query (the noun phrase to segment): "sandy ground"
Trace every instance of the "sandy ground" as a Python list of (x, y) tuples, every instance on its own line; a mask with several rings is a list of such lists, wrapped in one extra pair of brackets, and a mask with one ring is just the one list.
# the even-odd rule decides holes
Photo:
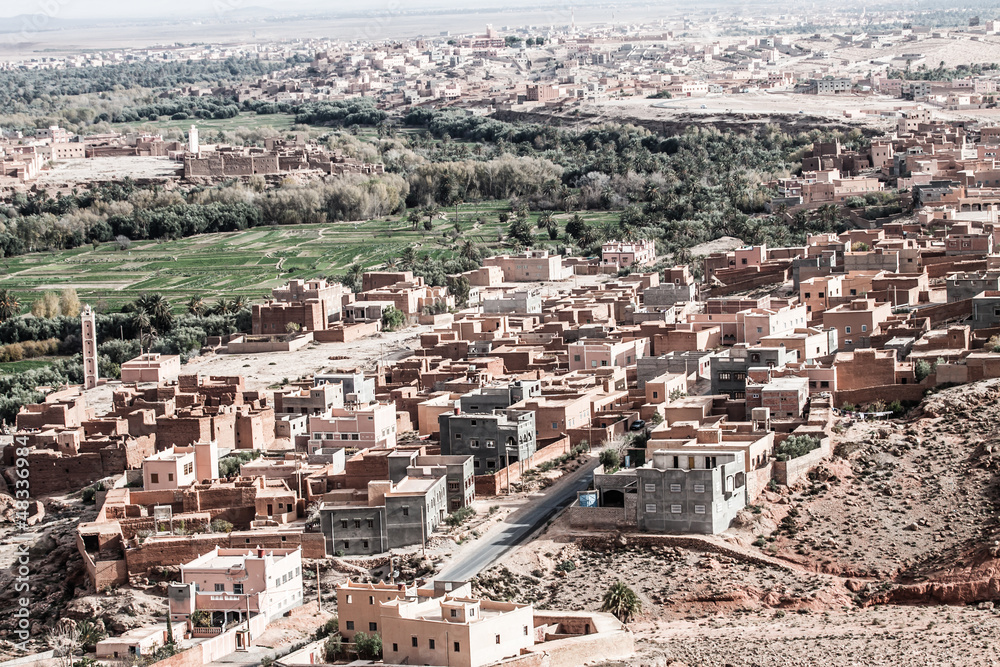
[(82, 158), (59, 160), (52, 169), (42, 171), (37, 182), (41, 186), (59, 186), (96, 181), (105, 181), (120, 180), (126, 177), (134, 179), (161, 178), (175, 178), (184, 165), (165, 157), (116, 156), (112, 157)]

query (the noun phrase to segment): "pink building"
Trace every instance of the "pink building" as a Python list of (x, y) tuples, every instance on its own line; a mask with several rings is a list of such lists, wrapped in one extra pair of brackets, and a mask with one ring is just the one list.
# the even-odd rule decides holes
[(172, 446), (145, 459), (142, 465), (144, 490), (166, 490), (183, 488), (199, 482), (218, 478), (218, 449), (215, 441), (199, 441), (188, 447)]
[(390, 449), (396, 447), (396, 406), (376, 403), (356, 409), (333, 408), (330, 416), (311, 416), (309, 422), (309, 431), (310, 437), (308, 445), (310, 453), (322, 448), (344, 448), (348, 447), (358, 449), (371, 448)]
[(172, 623), (190, 623), (191, 616), (196, 610), (209, 613), (211, 626), (226, 629), (244, 622), (250, 617), (262, 615), (269, 620), (276, 619), (290, 610), (303, 604), (301, 549), (227, 548), (216, 548), (181, 567), (181, 584), (173, 583), (168, 590), (169, 606)]
[(502, 269), (505, 282), (523, 282), (563, 280), (566, 276), (561, 257), (557, 255), (550, 255), (548, 251), (542, 250), (530, 250), (522, 254), (516, 255), (505, 255), (488, 258), (483, 261), (483, 266), (497, 266)]
[(651, 240), (646, 239), (634, 242), (616, 241), (608, 241), (602, 245), (602, 259), (605, 264), (611, 264), (619, 267), (642, 266), (654, 263), (656, 258), (655, 243)]
[(570, 370), (582, 370), (609, 366), (626, 367), (636, 364), (638, 359), (648, 356), (649, 350), (649, 339), (644, 338), (621, 342), (586, 340), (567, 345)]
[(161, 383), (176, 379), (180, 372), (180, 357), (176, 355), (162, 355), (158, 353), (146, 353), (139, 356), (122, 364), (121, 369), (121, 382), (126, 383)]

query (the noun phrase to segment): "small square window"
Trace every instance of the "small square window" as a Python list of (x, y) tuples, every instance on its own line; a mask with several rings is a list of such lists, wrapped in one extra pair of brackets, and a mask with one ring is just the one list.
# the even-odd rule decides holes
[(378, 628), (377, 627), (377, 623), (375, 622), (369, 622), (369, 631), (372, 632), (376, 632)]
[(673, 504), (670, 506), (670, 510), (672, 514), (680, 514), (682, 511), (682, 506), (679, 504)]
[(694, 487), (694, 492), (697, 493), (704, 493), (705, 491), (705, 485), (703, 484), (695, 484)]
[(655, 492), (656, 487), (655, 484), (646, 483), (645, 485), (644, 483), (644, 491), (647, 492)]
[(702, 504), (700, 505), (696, 505), (694, 506), (694, 510), (696, 514), (705, 514), (706, 510), (706, 506)]
[(679, 484), (670, 484), (670, 492), (673, 493), (677, 493), (681, 492), (681, 485)]
[(346, 621), (346, 629), (349, 630), (354, 630), (354, 621)]
[(657, 508), (656, 504), (646, 504), (645, 509), (646, 513), (655, 513)]

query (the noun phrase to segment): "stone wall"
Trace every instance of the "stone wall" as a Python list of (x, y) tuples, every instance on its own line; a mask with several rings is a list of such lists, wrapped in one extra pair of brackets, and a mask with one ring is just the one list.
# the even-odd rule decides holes
[(820, 447), (800, 457), (786, 461), (773, 461), (773, 475), (776, 482), (781, 485), (792, 486), (804, 480), (809, 471), (831, 455), (831, 440), (828, 436), (820, 440)]

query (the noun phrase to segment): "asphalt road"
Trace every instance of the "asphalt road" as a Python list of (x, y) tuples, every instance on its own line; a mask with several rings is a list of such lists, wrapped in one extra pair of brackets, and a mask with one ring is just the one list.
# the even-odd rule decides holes
[(578, 492), (587, 489), (593, 477), (593, 471), (599, 464), (596, 458), (581, 469), (562, 479), (547, 489), (544, 496), (532, 498), (525, 507), (519, 509), (507, 517), (501, 529), (492, 531), (485, 537), (467, 550), (463, 550), (435, 579), (446, 581), (467, 581), (498, 560), (506, 553), (524, 541), (558, 512), (576, 500)]

